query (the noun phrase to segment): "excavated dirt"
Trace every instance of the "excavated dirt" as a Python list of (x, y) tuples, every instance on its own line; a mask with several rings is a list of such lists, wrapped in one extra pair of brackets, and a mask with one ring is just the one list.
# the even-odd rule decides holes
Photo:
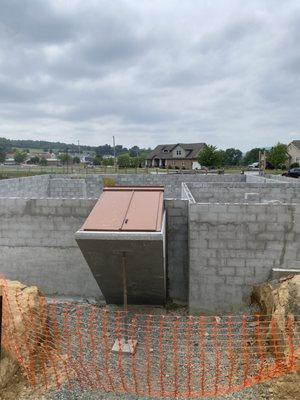
[(269, 400), (295, 400), (300, 398), (300, 372), (294, 374), (290, 374), (284, 377), (274, 381), (267, 385), (269, 394)]
[[(291, 330), (297, 324), (300, 314), (300, 275), (290, 276), (258, 285), (253, 288), (252, 299), (257, 302), (260, 307), (263, 314), (273, 317), (269, 325), (266, 339), (274, 340), (274, 337), (276, 337), (278, 348), (283, 349), (283, 356), (288, 357), (290, 352), (289, 339), (289, 329)], [(295, 350), (295, 357), (299, 357), (300, 353), (299, 348)]]
[[(46, 326), (46, 314), (42, 318), (43, 313), (38, 312), (43, 305), (41, 294), (36, 286), (28, 287), (16, 281), (0, 280), (1, 295), (3, 299), (2, 332), (2, 356), (0, 364), (0, 390), (6, 387), (18, 376), (19, 364), (17, 358), (16, 343), (19, 348), (19, 358), (27, 359), (29, 352), (34, 352), (38, 345), (36, 332), (38, 329), (42, 333)], [(25, 326), (23, 316), (30, 316), (31, 324)], [(11, 322), (13, 315), (13, 323)], [(1, 395), (3, 397), (3, 389)]]
[[(286, 327), (289, 323), (294, 325), (300, 317), (300, 275), (290, 276), (256, 286), (253, 288), (252, 299), (257, 302), (260, 307), (263, 314), (274, 316), (276, 334), (280, 343), (285, 350), (283, 355), (288, 358), (290, 354), (289, 339), (286, 334)], [(290, 374), (266, 384), (269, 394), (269, 398), (273, 400), (294, 400), (300, 398), (300, 372), (296, 373)], [(299, 360), (300, 358), (300, 349), (296, 347), (294, 356)], [(273, 327), (269, 326), (269, 335), (271, 336)], [(298, 342), (300, 332), (295, 332)]]
[[(284, 334), (286, 325), (288, 321), (295, 323), (300, 313), (300, 276), (291, 276), (277, 281), (273, 281), (257, 286), (253, 290), (253, 297), (259, 305), (263, 314), (276, 316), (276, 329), (282, 344), (287, 345), (288, 339)], [(71, 400), (88, 398), (93, 399), (111, 399), (122, 398), (130, 400), (138, 398), (128, 395), (120, 396), (115, 394), (88, 393), (84, 393), (78, 390), (70, 391), (55, 391), (52, 398), (51, 393), (45, 394), (38, 390), (33, 390), (26, 380), (21, 374), (13, 357), (11, 356), (12, 366), (16, 368), (11, 370), (9, 379), (6, 383), (4, 388), (0, 389), (0, 400), (21, 400), (66, 399)], [(294, 373), (261, 385), (258, 385), (248, 389), (244, 392), (236, 393), (225, 398), (231, 399), (284, 400), (292, 400), (300, 398), (300, 373)], [(28, 288), (18, 282), (12, 282), (10, 286), (9, 296), (11, 296), (12, 304), (16, 318), (19, 338), (24, 334), (24, 327), (18, 315), (20, 314), (20, 303), (22, 312), (27, 313), (40, 306), (39, 296), (39, 292), (36, 287)], [(14, 303), (13, 299), (16, 292), (19, 294), (19, 301)], [(35, 321), (43, 328), (45, 321)], [(3, 342), (7, 345), (8, 336)], [(285, 352), (284, 356), (289, 356), (288, 352)]]

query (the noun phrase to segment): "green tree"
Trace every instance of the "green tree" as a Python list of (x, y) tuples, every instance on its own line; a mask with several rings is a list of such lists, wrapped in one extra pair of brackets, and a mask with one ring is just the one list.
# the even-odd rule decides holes
[(139, 157), (131, 157), (130, 160), (130, 166), (133, 168), (138, 168), (140, 164), (140, 160)]
[(287, 162), (288, 156), (288, 149), (286, 144), (278, 143), (276, 146), (272, 147), (267, 156), (267, 161), (271, 164), (276, 168), (281, 168), (281, 166)]
[(211, 145), (205, 145), (205, 146), (200, 152), (198, 158), (198, 162), (203, 166), (210, 167), (217, 166), (219, 163), (220, 157), (220, 153), (218, 153), (217, 149), (215, 146)]
[(60, 154), (58, 157), (58, 159), (63, 163), (61, 164), (65, 164), (69, 162), (70, 160), (70, 156), (66, 153), (62, 153), (64, 154)]
[(93, 165), (101, 165), (102, 161), (102, 157), (99, 156), (95, 156), (92, 161)]
[(113, 166), (114, 164), (114, 158), (104, 158), (102, 161), (102, 165), (105, 166)]
[(30, 164), (39, 164), (41, 160), (40, 159), (38, 156), (34, 156), (30, 158), (28, 162)]
[(77, 156), (76, 155), (73, 159), (73, 163), (76, 164), (80, 164), (80, 158)]
[(226, 162), (226, 155), (225, 151), (220, 149), (216, 151), (217, 159), (215, 166), (220, 167), (225, 166)]
[(5, 138), (1, 138), (0, 136), (0, 163), (3, 163), (5, 160), (7, 152), (10, 150), (11, 146), (10, 141)]
[(14, 155), (14, 159), (17, 164), (21, 164), (22, 163), (26, 160), (27, 154), (25, 151), (21, 151), (17, 150)]
[(118, 161), (117, 159), (118, 165), (119, 167), (128, 168), (130, 167), (130, 156), (127, 154), (122, 154), (118, 156)]
[(4, 151), (4, 150), (0, 148), (0, 163), (4, 163), (6, 158), (6, 151)]
[(139, 155), (140, 150), (138, 146), (133, 146), (133, 147), (129, 149), (129, 153), (130, 157), (138, 157)]
[(48, 164), (47, 158), (46, 160), (43, 156), (40, 160), (39, 164), (43, 166), (47, 166)]
[(229, 148), (225, 150), (225, 165), (230, 166), (234, 166), (239, 165), (240, 162), (242, 158), (242, 152), (238, 149), (233, 148)]
[(252, 149), (246, 153), (242, 161), (244, 165), (248, 165), (253, 163), (255, 162), (259, 162), (259, 153), (260, 151), (264, 151), (264, 148), (254, 148)]

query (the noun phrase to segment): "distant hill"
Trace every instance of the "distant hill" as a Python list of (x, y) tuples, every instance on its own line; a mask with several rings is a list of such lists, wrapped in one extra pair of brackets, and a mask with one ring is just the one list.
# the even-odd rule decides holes
[[(9, 150), (14, 148), (28, 150), (32, 152), (43, 152), (41, 151), (50, 152), (65, 152), (67, 149), (69, 153), (76, 153), (80, 150), (81, 153), (87, 153), (94, 154), (98, 156), (109, 155), (114, 155), (114, 150), (112, 146), (107, 144), (103, 145), (95, 146), (82, 145), (78, 146), (77, 144), (69, 144), (61, 142), (56, 142), (36, 140), (12, 140), (0, 137), (0, 152), (8, 152)], [(128, 153), (132, 157), (136, 157), (145, 156), (151, 149), (138, 148), (138, 146), (134, 146), (130, 148), (123, 147), (122, 145), (116, 145), (115, 150), (117, 156), (121, 154)]]
[[(67, 148), (71, 152), (78, 152), (79, 146), (75, 144), (69, 144), (61, 142), (55, 142), (35, 140), (10, 140), (11, 147), (23, 149), (39, 149), (42, 151), (47, 151), (51, 150), (55, 152), (56, 151), (66, 151)], [(80, 149), (84, 151), (95, 151), (97, 146), (92, 146), (80, 145)]]

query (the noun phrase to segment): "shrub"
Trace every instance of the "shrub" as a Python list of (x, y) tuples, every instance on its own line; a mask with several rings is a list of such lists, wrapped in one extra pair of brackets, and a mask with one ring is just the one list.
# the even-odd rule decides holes
[(114, 187), (116, 183), (115, 180), (116, 179), (110, 178), (104, 178), (103, 181), (103, 187)]

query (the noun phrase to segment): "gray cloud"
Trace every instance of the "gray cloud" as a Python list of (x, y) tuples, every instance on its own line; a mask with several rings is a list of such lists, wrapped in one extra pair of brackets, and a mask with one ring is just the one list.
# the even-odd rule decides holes
[(56, 0), (0, 0), (0, 136), (71, 141), (78, 140), (95, 145), (110, 141), (115, 134), (120, 144), (152, 146), (160, 142), (203, 141), (222, 147), (238, 146), (244, 150), (254, 146), (267, 145), (300, 137), (299, 115), (300, 85), (299, 71), (300, 63), (300, 5), (298, 1), (257, 0), (247, 3), (241, 0), (219, 0), (209, 3), (173, 0), (158, 1), (132, 0), (88, 0), (84, 2)]
[(1, 17), (2, 33), (9, 39), (24, 42), (49, 43), (53, 43), (65, 41), (71, 38), (76, 32), (74, 23), (71, 18), (68, 18), (56, 11), (50, 6), (51, 2), (36, 0), (26, 0), (22, 1), (18, 0), (1, 0)]

